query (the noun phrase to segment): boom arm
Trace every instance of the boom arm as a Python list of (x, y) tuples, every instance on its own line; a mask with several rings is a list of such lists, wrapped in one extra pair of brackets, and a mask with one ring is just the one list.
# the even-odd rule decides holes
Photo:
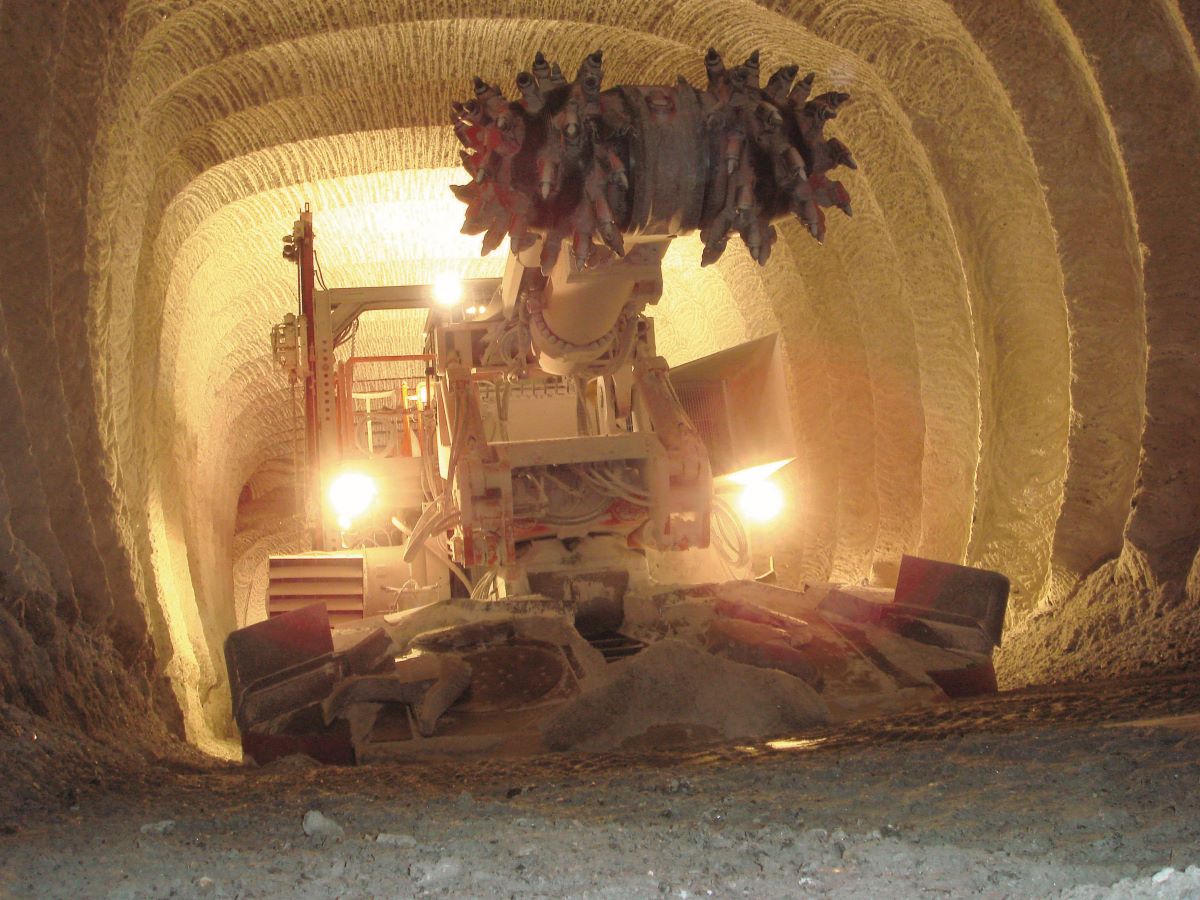
[[(467, 205), (463, 233), (483, 233), (482, 253), (490, 253), (507, 234), (512, 250), (496, 303), (487, 310), (488, 317), (503, 317), (505, 333), (496, 340), (507, 363), (506, 378), (524, 377), (529, 365), (575, 382), (581, 435), (618, 439), (632, 431), (654, 435), (639, 464), (644, 488), (634, 496), (650, 514), (639, 534), (643, 545), (672, 550), (708, 545), (713, 485), (707, 452), (670, 383), (668, 365), (655, 351), (652, 325), (643, 312), (662, 295), (661, 260), (672, 238), (699, 229), (705, 246), (701, 265), (717, 260), (735, 230), (757, 262), (765, 264), (777, 235), (772, 221), (794, 212), (819, 241), (826, 231), (821, 207), (837, 206), (850, 214), (849, 196), (841, 184), (826, 177), (832, 167), (855, 164), (844, 144), (823, 136), (824, 124), (849, 97), (835, 91), (809, 99), (813, 75), (793, 85), (799, 67), (783, 67), (760, 89), (758, 52), (730, 71), (711, 48), (704, 59), (709, 83), (703, 92), (684, 82), (662, 87), (623, 86), (601, 92), (602, 54), (598, 50), (584, 60), (571, 84), (540, 52), (516, 81), (522, 99), (510, 102), (497, 87), (475, 78), (473, 99), (455, 106), (452, 118), (471, 183), (452, 189)], [(513, 529), (502, 513), (514, 507), (511, 448), (481, 445), (482, 419), (466, 370), (477, 361), (468, 340), (444, 369), (449, 420), (459, 424), (449, 439), (457, 469), (449, 472), (463, 516), (462, 547), (467, 565), (506, 564), (514, 557)], [(594, 383), (595, 417), (586, 411), (585, 395)], [(603, 460), (616, 444), (611, 440), (592, 449)]]

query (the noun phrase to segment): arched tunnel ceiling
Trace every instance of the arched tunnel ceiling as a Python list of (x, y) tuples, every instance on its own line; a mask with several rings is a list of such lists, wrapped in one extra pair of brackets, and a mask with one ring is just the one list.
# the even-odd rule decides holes
[[(843, 174), (856, 215), (833, 218), (823, 247), (794, 222), (783, 227), (771, 262), (759, 269), (735, 241), (718, 265), (701, 271), (696, 239), (678, 240), (667, 261), (659, 337), (677, 361), (777, 329), (785, 341), (797, 445), (796, 513), (787, 538), (794, 577), (889, 582), (904, 551), (998, 568), (1013, 579), (1016, 615), (1059, 602), (1096, 566), (1122, 551), (1127, 526), (1140, 533), (1149, 571), (1173, 554), (1194, 557), (1200, 514), (1185, 501), (1150, 501), (1127, 523), (1137, 486), (1180, 477), (1194, 492), (1200, 476), (1157, 425), (1142, 435), (1148, 405), (1165, 427), (1184, 415), (1146, 388), (1192, 371), (1173, 356), (1156, 369), (1155, 336), (1175, 348), (1198, 328), (1179, 312), (1187, 291), (1154, 171), (1196, 155), (1196, 52), (1173, 0), (1136, 4), (1074, 0), (971, 0), (612, 3), (259, 0), (111, 2), (109, 12), (76, 10), (85, 21), (64, 40), (81, 73), (95, 44), (107, 48), (88, 151), (71, 148), (72, 108), (56, 112), (57, 154), (86, 156), (87, 349), (98, 405), (94, 420), (75, 414), (28, 424), (34, 446), (70, 432), (80, 454), (97, 447), (103, 478), (60, 462), (86, 509), (115, 508), (115, 523), (60, 538), (59, 587), (86, 579), (88, 552), (106, 559), (96, 594), (114, 593), (121, 566), (99, 547), (119, 541), (154, 621), (187, 619), (197, 668), (217, 672), (220, 637), (232, 621), (229, 581), (237, 493), (258, 467), (288, 453), (294, 424), (289, 388), (272, 369), (266, 333), (294, 304), (294, 269), (279, 257), (280, 240), (305, 202), (313, 206), (323, 272), (330, 286), (426, 282), (443, 270), (473, 276), (499, 274), (504, 250), (480, 260), (477, 240), (458, 235), (462, 209), (448, 192), (459, 149), (445, 120), (450, 101), (464, 98), (475, 73), (508, 89), (539, 48), (569, 71), (595, 47), (605, 48), (605, 84), (703, 82), (703, 51), (714, 44), (731, 60), (760, 48), (765, 72), (791, 62), (853, 98), (829, 128), (852, 149), (860, 168)], [(40, 397), (53, 409), (81, 377), (64, 372)], [(1159, 103), (1142, 104), (1119, 77), (1124, 65)], [(44, 337), (39, 327), (8, 317), (9, 338)], [(50, 510), (54, 531), (67, 532), (71, 513)], [(1194, 184), (1173, 190), (1178, 205), (1197, 198)], [(37, 545), (49, 559), (56, 536), (43, 535)], [(14, 371), (35, 365), (15, 350)]]
[[(1043, 192), (1021, 127), (998, 80), (948, 7), (930, 3), (898, 11), (890, 4), (845, 4), (820, 16), (803, 7), (787, 15), (750, 4), (680, 5), (669, 16), (596, 6), (548, 7), (500, 23), (473, 6), (458, 16), (425, 17), (407, 7), (369, 7), (336, 26), (293, 9), (223, 3), (198, 5), (151, 28), (133, 54), (124, 105), (136, 117), (135, 140), (112, 156), (121, 211), (140, 200), (148, 240), (130, 247), (129, 278), (112, 286), (108, 341), (154, 355), (131, 386), (113, 371), (112, 394), (145, 411), (156, 397), (159, 425), (136, 434), (170, 435), (181, 470), (201, 459), (226, 496), (276, 442), (251, 427), (228, 433), (231, 422), (269, 420), (257, 406), (273, 393), (261, 350), (266, 327), (287, 308), (291, 282), (275, 251), (279, 235), (304, 200), (317, 210), (320, 250), (332, 284), (419, 282), (448, 267), (473, 275), (496, 271), (472, 259), (472, 243), (459, 237), (445, 180), (415, 175), (453, 161), (454, 143), (439, 121), (474, 71), (503, 84), (540, 48), (570, 66), (593, 46), (609, 47), (607, 83), (666, 82), (681, 72), (700, 84), (700, 50), (716, 35), (731, 58), (760, 46), (768, 66), (798, 60), (832, 86), (852, 90), (855, 102), (836, 124), (862, 165), (851, 186), (859, 217), (836, 225), (824, 249), (790, 228), (770, 274), (772, 303), (790, 306), (785, 338), (793, 356), (811, 357), (820, 387), (797, 381), (799, 414), (826, 419), (799, 422), (808, 468), (806, 500), (816, 523), (807, 537), (806, 573), (855, 579), (869, 576), (875, 558), (905, 547), (959, 559), (973, 537), (976, 560), (1009, 568), (1026, 595), (1036, 594), (1046, 575), (1068, 457), (1069, 357), (1061, 270)], [(676, 291), (703, 312), (720, 303), (681, 266)], [(885, 395), (909, 382), (903, 422)], [(735, 297), (761, 275), (743, 270), (731, 288)], [(1022, 483), (1019, 495), (994, 487)], [(143, 375), (158, 371), (156, 390)]]

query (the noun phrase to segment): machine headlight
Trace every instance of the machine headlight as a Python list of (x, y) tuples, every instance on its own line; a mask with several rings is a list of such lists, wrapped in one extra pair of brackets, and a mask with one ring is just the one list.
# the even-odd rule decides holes
[(784, 505), (784, 496), (780, 487), (770, 478), (791, 459), (781, 459), (745, 468), (722, 476), (718, 482), (728, 487), (736, 485), (739, 489), (735, 502), (742, 519), (747, 523), (761, 525), (771, 522), (780, 514)]
[(745, 484), (738, 497), (738, 509), (745, 519), (756, 524), (765, 524), (775, 519), (783, 509), (784, 501), (782, 492), (773, 481), (765, 479)]
[(331, 483), (329, 490), (329, 502), (337, 518), (338, 527), (344, 531), (350, 528), (354, 520), (363, 514), (371, 505), (378, 493), (377, 487), (373, 479), (361, 473), (348, 472), (340, 475)]
[(460, 304), (463, 298), (464, 291), (461, 278), (451, 273), (443, 273), (436, 276), (434, 282), (433, 291), (435, 302), (445, 308), (452, 308)]
[(761, 482), (769, 478), (776, 472), (792, 460), (783, 459), (753, 466), (722, 476), (725, 481), (742, 486)]

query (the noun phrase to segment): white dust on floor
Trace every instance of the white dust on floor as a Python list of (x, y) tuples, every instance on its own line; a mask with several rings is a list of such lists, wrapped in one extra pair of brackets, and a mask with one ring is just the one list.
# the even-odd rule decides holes
[[(1040, 726), (1009, 734), (977, 734), (918, 742), (840, 746), (796, 742), (797, 752), (731, 747), (708, 755), (551, 755), (515, 762), (422, 764), (344, 769), (318, 768), (294, 757), (264, 769), (145, 775), (117, 790), (78, 797), (77, 808), (48, 818), (6, 823), (0, 834), (0, 895), (155, 897), (171, 895), (227, 897), (514, 896), (528, 897), (885, 896), (1194, 897), (1200, 894), (1200, 765), (1200, 735), (1168, 727)], [(310, 823), (326, 819), (336, 827), (314, 829)]]

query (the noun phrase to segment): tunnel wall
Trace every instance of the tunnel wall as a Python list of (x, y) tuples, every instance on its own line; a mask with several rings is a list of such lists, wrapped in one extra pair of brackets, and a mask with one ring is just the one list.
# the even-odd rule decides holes
[(294, 521), (236, 534), (237, 500), (247, 479), (288, 452), (296, 437), (290, 397), (265, 351), (267, 329), (294, 305), (293, 272), (279, 257), (279, 241), (304, 201), (314, 206), (324, 273), (332, 285), (411, 283), (450, 269), (466, 276), (495, 274), (503, 263), (456, 233), (461, 212), (444, 189), (457, 156), (444, 111), (477, 74), (506, 86), (539, 47), (571, 69), (589, 50), (606, 48), (606, 83), (703, 82), (702, 54), (713, 43), (734, 61), (761, 47), (765, 71), (793, 61), (854, 98), (829, 128), (853, 150), (860, 169), (845, 174), (856, 216), (833, 219), (823, 247), (796, 224), (783, 225), (771, 263), (758, 269), (735, 243), (714, 271), (672, 265), (664, 308), (706, 334), (783, 335), (799, 456), (788, 477), (794, 511), (779, 555), (785, 579), (891, 583), (903, 551), (998, 569), (1015, 585), (1000, 672), (1005, 684), (1183, 668), (1200, 650), (1200, 312), (1195, 276), (1200, 225), (1200, 88), (1192, 12), (1169, 0), (985, 0), (603, 3), (507, 3), (214, 0), (190, 4), (103, 2), (3, 3), (5, 199), (0, 248), (0, 401), (7, 416), (0, 440), (0, 684), (5, 702), (98, 728), (116, 710), (139, 708), (200, 743), (230, 733), (219, 648), (253, 577), (243, 556), (294, 543)]
[(171, 643), (164, 629), (156, 645), (148, 624), (159, 617), (149, 599), (153, 589), (128, 543), (131, 521), (145, 514), (122, 507), (99, 413), (97, 374), (88, 332), (89, 297), (98, 277), (89, 260), (89, 184), (97, 149), (105, 57), (122, 18), (122, 4), (96, 4), (82, 15), (64, 5), (50, 11), (37, 4), (6, 4), (3, 9), (5, 108), (4, 119), (3, 218), (0, 229), (0, 402), (4, 411), (0, 461), (0, 698), (37, 714), (107, 734), (141, 721), (151, 735), (165, 724), (182, 733), (182, 718), (162, 663), (171, 657)]

